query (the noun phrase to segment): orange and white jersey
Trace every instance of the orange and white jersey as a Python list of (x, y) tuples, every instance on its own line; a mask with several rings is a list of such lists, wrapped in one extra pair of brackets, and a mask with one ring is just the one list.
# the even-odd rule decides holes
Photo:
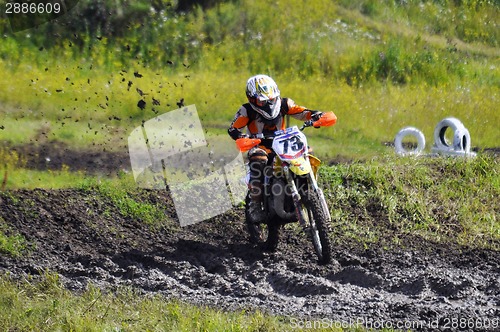
[(237, 112), (228, 131), (229, 135), (235, 140), (244, 135), (243, 131), (246, 126), (246, 134), (252, 135), (259, 134), (263, 134), (265, 135), (273, 133), (277, 130), (285, 129), (285, 115), (289, 115), (300, 121), (306, 121), (311, 119), (311, 116), (317, 111), (312, 111), (302, 106), (296, 105), (292, 99), (288, 98), (282, 98), (280, 114), (274, 120), (266, 120), (255, 111), (249, 103), (242, 105)]

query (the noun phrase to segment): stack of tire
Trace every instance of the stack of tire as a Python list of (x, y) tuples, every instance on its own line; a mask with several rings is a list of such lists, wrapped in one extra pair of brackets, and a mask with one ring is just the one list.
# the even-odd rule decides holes
[[(433, 154), (439, 155), (460, 156), (475, 156), (476, 154), (471, 151), (471, 141), (470, 134), (468, 130), (461, 121), (453, 117), (449, 117), (440, 121), (435, 128), (434, 133), (434, 144), (431, 150)], [(414, 127), (406, 127), (399, 131), (395, 138), (394, 142), (396, 153), (399, 155), (420, 155), (423, 151), (425, 147), (425, 138), (422, 132), (418, 129)], [(411, 150), (406, 149), (403, 145), (403, 139), (407, 136), (414, 136), (417, 140), (417, 145), (415, 149)], [(449, 127), (453, 132), (453, 141), (449, 142), (446, 137), (446, 133)]]
[[(439, 122), (434, 131), (434, 145), (431, 150), (434, 153), (442, 155), (465, 156), (475, 156), (475, 153), (471, 152), (471, 138), (468, 130), (459, 119), (449, 117), (451, 118), (446, 118)], [(453, 132), (453, 142), (448, 142), (445, 136), (445, 134), (449, 127)]]

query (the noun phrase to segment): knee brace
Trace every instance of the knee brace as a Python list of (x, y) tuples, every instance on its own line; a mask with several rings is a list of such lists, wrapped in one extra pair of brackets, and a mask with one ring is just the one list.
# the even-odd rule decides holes
[(249, 154), (250, 180), (250, 193), (253, 200), (261, 196), (262, 190), (262, 181), (264, 174), (265, 167), (267, 163), (268, 157), (267, 153), (263, 149), (255, 148), (250, 151)]

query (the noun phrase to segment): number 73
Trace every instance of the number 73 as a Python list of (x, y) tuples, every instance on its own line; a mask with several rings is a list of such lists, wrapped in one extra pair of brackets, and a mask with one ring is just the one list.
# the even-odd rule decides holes
[(300, 139), (300, 137), (296, 136), (292, 136), (292, 137), (279, 141), (280, 144), (283, 144), (283, 151), (285, 154), (288, 153), (289, 148), (290, 148), (292, 152), (297, 152), (301, 150), (303, 148), (304, 144)]

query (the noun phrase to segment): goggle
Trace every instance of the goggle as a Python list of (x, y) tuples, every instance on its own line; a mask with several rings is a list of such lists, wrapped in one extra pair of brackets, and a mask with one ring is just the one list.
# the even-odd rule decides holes
[(277, 97), (270, 99), (266, 99), (260, 100), (258, 97), (256, 100), (256, 105), (262, 107), (268, 105), (268, 104), (271, 105), (275, 103), (277, 99)]

